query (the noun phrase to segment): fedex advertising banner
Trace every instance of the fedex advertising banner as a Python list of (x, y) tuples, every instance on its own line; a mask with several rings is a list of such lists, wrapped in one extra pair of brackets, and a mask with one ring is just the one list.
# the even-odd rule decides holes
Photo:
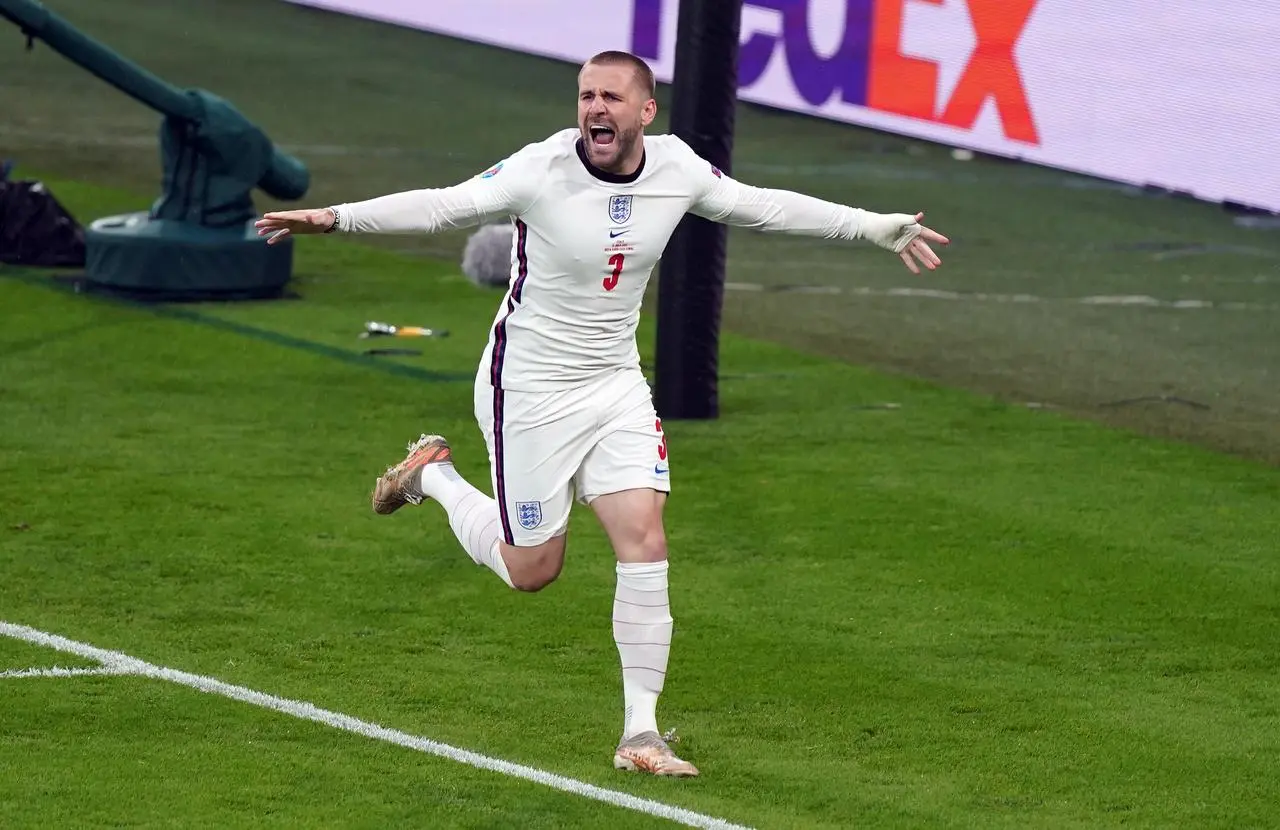
[[(744, 0), (739, 69), (739, 99), (1129, 183), (1186, 191), (1197, 197), (1280, 211), (1280, 17), (1275, 4), (1252, 0)], [(660, 81), (672, 80), (679, 0), (289, 0), (295, 2), (578, 63), (604, 49), (622, 48), (648, 59)]]

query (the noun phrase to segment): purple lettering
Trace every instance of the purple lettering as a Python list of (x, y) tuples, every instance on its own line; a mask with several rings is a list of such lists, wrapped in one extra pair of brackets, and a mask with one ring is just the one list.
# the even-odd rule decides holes
[[(756, 83), (763, 74), (781, 40), (791, 78), (802, 98), (811, 105), (817, 106), (827, 102), (836, 91), (845, 103), (864, 106), (866, 102), (874, 0), (845, 0), (845, 27), (839, 47), (831, 57), (821, 57), (815, 51), (810, 36), (810, 7), (813, 0), (744, 0), (744, 5), (779, 12), (782, 17), (782, 37), (753, 31), (741, 44), (739, 55), (739, 87), (746, 87)], [(663, 12), (676, 14), (679, 0), (633, 0), (632, 52), (651, 61), (660, 59)]]
[(661, 25), (663, 9), (663, 0), (634, 0), (633, 30), (631, 51), (637, 56), (652, 60), (660, 60)]
[[(739, 54), (738, 83), (740, 87), (747, 87), (759, 80), (772, 57), (778, 41), (776, 36), (756, 32), (740, 43)], [(761, 7), (770, 7), (786, 3), (752, 2), (748, 0), (750, 5)]]
[[(815, 51), (809, 34), (810, 0), (746, 0), (747, 5), (780, 12), (783, 19), (783, 35), (789, 72), (797, 90), (807, 103), (815, 106), (825, 103), (837, 90), (845, 103), (865, 106), (873, 6), (875, 0), (845, 0), (846, 15), (844, 33), (837, 51), (830, 57), (819, 56)], [(739, 86), (748, 86), (760, 79), (778, 41), (774, 36), (755, 32), (740, 48)]]

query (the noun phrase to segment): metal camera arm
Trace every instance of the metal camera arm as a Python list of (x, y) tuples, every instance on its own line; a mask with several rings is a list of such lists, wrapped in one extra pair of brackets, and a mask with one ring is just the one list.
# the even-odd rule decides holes
[(207, 91), (196, 89), (183, 90), (169, 84), (76, 29), (37, 0), (0, 0), (0, 14), (18, 26), (31, 42), (39, 40), (94, 75), (163, 115), (160, 133), (163, 174), (163, 196), (152, 205), (151, 218), (191, 222), (210, 227), (228, 227), (242, 224), (255, 216), (250, 194), (255, 185), (274, 198), (292, 200), (302, 198), (309, 186), (309, 172), (301, 161), (275, 147), (265, 133), (226, 101)]

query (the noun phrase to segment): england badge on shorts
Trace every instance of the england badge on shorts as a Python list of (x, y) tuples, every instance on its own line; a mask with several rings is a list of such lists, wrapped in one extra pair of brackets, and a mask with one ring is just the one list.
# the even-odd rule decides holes
[(531, 530), (537, 527), (541, 524), (542, 520), (541, 503), (537, 501), (531, 502), (517, 502), (515, 506), (519, 525), (524, 529)]
[(630, 219), (632, 210), (632, 195), (615, 195), (610, 197), (609, 208), (610, 219), (617, 224), (624, 224)]

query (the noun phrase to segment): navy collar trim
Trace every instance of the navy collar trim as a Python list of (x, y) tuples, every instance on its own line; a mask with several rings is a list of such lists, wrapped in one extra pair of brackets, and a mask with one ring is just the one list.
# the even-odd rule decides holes
[(644, 170), (647, 154), (647, 150), (643, 152), (640, 163), (635, 171), (628, 175), (617, 174), (600, 169), (590, 162), (586, 152), (583, 139), (579, 136), (575, 145), (578, 157), (588, 173), (598, 180), (614, 184), (627, 184), (634, 183), (640, 176)]

